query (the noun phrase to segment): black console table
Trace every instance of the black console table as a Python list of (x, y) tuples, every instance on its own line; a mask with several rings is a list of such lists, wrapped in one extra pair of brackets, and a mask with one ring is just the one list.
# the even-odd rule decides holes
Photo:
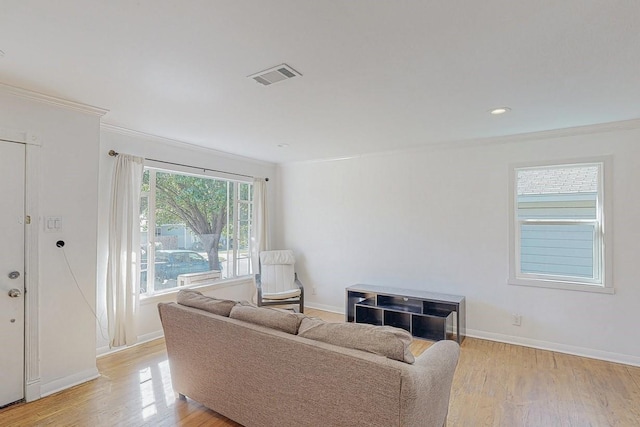
[(358, 284), (346, 288), (346, 310), (345, 317), (347, 322), (365, 323), (398, 327), (408, 331), (414, 336), (431, 340), (455, 339), (460, 345), (466, 336), (465, 319), (465, 298), (460, 296), (371, 285)]

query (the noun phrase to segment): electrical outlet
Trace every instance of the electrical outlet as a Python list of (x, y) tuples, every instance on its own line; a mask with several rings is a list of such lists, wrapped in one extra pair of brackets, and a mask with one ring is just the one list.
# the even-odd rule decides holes
[(316, 287), (312, 287), (312, 295), (316, 295)]
[(519, 314), (515, 313), (513, 314), (512, 315), (512, 325), (517, 326), (521, 326), (522, 316)]

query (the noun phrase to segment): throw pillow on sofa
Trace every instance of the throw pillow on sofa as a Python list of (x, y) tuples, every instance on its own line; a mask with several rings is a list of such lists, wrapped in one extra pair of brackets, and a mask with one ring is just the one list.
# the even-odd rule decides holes
[(405, 330), (393, 327), (354, 323), (328, 323), (320, 319), (307, 317), (301, 321), (298, 331), (298, 336), (348, 348), (356, 349), (384, 356), (388, 358), (411, 364), (416, 361), (409, 348), (412, 338), (411, 334)]
[(194, 290), (184, 289), (186, 290), (180, 290), (177, 295), (177, 303), (183, 305), (204, 310), (212, 313), (226, 317), (229, 317), (232, 308), (236, 305), (235, 301), (219, 299), (203, 295), (202, 293)]
[(303, 314), (296, 313), (275, 309), (236, 304), (232, 309), (229, 317), (278, 330), (291, 334), (296, 334), (302, 318), (304, 318)]

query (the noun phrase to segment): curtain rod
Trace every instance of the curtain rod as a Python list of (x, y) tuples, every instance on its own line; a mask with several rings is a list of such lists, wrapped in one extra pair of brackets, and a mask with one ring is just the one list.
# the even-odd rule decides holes
[[(218, 172), (226, 174), (245, 177), (250, 178), (257, 178), (253, 176), (219, 170), (199, 167), (183, 164), (154, 159), (149, 158), (145, 158), (145, 160), (157, 162), (170, 165), (179, 166), (204, 170), (202, 171)], [(109, 150), (108, 155), (114, 157), (120, 154), (114, 150)], [(265, 178), (265, 181), (269, 181), (269, 178)]]

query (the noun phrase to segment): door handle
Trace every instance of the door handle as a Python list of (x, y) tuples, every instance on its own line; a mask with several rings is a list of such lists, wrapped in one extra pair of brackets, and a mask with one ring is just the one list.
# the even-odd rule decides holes
[(14, 298), (20, 297), (22, 294), (20, 290), (15, 288), (10, 290), (9, 289), (8, 295), (9, 297)]

